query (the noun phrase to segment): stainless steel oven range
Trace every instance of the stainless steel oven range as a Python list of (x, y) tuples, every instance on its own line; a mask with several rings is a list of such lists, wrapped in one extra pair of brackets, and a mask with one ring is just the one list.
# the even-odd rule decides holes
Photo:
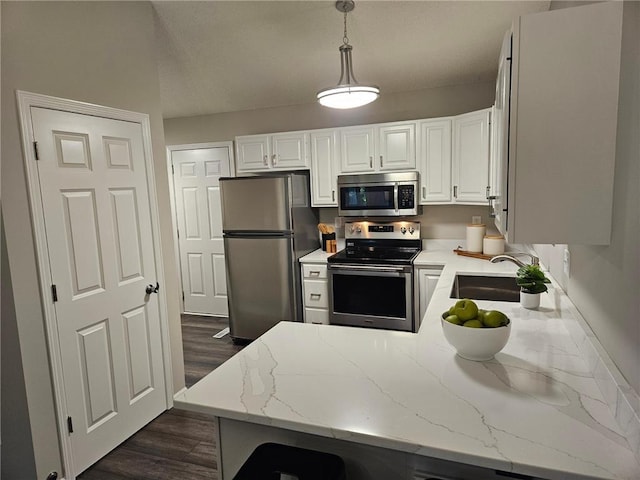
[(413, 260), (421, 251), (420, 228), (419, 222), (402, 221), (383, 223), (365, 221), (345, 223), (345, 249), (328, 258), (329, 290), (329, 320), (331, 324), (366, 327), (406, 331), (417, 331), (414, 316), (413, 285)]

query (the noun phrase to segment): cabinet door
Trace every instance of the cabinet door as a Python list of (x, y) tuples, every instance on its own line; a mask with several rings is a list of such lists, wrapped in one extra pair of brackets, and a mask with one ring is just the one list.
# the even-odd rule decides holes
[(364, 127), (357, 127), (340, 129), (340, 157), (341, 173), (356, 172), (369, 172), (374, 170), (374, 127), (366, 126)]
[[(636, 2), (604, 2), (573, 8), (553, 10), (534, 15), (524, 15), (516, 22), (513, 36), (512, 87), (510, 114), (508, 212), (508, 243), (553, 243), (605, 245), (610, 243), (614, 204), (614, 175), (617, 171), (618, 123), (619, 113), (627, 112), (628, 102), (638, 100), (621, 80), (621, 50), (632, 44), (623, 40), (623, 4)], [(627, 71), (623, 63), (623, 78)]]
[(379, 149), (378, 150), (379, 170), (412, 170), (416, 168), (415, 137), (415, 123), (408, 123), (381, 125), (377, 128)]
[(453, 194), (455, 203), (476, 204), (488, 204), (487, 194), (489, 167), (489, 142), (490, 108), (480, 111), (462, 115), (455, 117), (453, 121), (454, 136), (453, 147)]
[(248, 136), (242, 136), (236, 137), (236, 170), (238, 173), (249, 172), (264, 171), (270, 169), (270, 144), (268, 135), (252, 135)]
[(511, 32), (507, 32), (503, 42), (500, 55), (498, 73), (496, 84), (496, 97), (491, 119), (491, 155), (489, 201), (491, 208), (490, 215), (494, 216), (494, 221), (497, 228), (504, 236), (507, 232), (507, 205), (506, 200), (507, 184), (508, 144), (509, 112), (511, 81)]
[(427, 268), (420, 268), (416, 269), (416, 279), (415, 283), (417, 286), (419, 292), (413, 294), (417, 300), (416, 311), (416, 322), (419, 326), (424, 316), (429, 303), (433, 295), (437, 283), (441, 274), (442, 268), (432, 267)]
[(271, 136), (271, 143), (272, 149), (270, 161), (271, 168), (284, 170), (307, 169), (309, 165), (308, 160), (308, 133), (304, 132), (293, 132), (276, 134)]
[(437, 119), (419, 122), (420, 146), (419, 162), (420, 178), (420, 204), (437, 203), (450, 203), (452, 198), (451, 179), (451, 119)]
[(310, 137), (311, 149), (311, 180), (312, 206), (338, 206), (337, 197), (337, 130), (322, 130), (312, 132)]

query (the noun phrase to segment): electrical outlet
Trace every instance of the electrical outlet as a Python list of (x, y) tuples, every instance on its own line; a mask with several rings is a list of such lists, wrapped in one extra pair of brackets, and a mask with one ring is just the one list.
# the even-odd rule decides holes
[(476, 216), (472, 216), (472, 224), (481, 224), (482, 222), (482, 217), (478, 215)]
[(568, 247), (565, 247), (563, 254), (563, 269), (564, 273), (567, 278), (570, 277), (570, 252)]

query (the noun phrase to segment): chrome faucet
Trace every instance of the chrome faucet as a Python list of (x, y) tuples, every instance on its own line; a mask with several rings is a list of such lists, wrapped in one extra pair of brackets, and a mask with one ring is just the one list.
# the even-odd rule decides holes
[(526, 264), (513, 256), (514, 255), (526, 255), (531, 257), (531, 265), (539, 265), (539, 258), (531, 254), (524, 252), (513, 252), (512, 255), (504, 254), (495, 256), (490, 260), (492, 264), (493, 263), (501, 262), (507, 260), (512, 262), (521, 267), (525, 266)]

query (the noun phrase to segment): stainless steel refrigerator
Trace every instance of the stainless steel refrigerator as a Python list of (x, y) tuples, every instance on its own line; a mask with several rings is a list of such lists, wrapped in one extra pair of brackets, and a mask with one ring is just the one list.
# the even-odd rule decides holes
[(234, 341), (255, 339), (280, 321), (303, 321), (299, 258), (319, 247), (317, 210), (311, 207), (309, 191), (309, 176), (305, 173), (283, 173), (249, 177), (220, 178), (223, 232), (228, 294), (230, 335)]

